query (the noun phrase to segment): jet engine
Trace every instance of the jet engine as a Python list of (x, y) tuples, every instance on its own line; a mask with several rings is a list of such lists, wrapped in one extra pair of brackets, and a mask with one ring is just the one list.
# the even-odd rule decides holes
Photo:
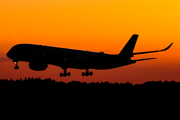
[(40, 62), (29, 62), (29, 65), (30, 69), (37, 71), (42, 71), (46, 69), (48, 67), (46, 63)]

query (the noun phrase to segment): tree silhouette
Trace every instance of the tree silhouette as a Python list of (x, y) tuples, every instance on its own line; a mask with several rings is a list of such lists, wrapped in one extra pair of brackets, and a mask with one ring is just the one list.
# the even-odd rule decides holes
[(137, 84), (133, 85), (128, 82), (123, 84), (104, 82), (98, 83), (89, 83), (76, 81), (72, 81), (68, 83), (58, 82), (49, 78), (41, 80), (40, 78), (23, 78), (25, 79), (14, 80), (0, 79), (0, 85), (1, 109), (3, 110), (2, 115), (10, 114), (14, 116), (30, 118), (42, 118), (53, 117), (58, 118), (71, 116), (71, 117), (75, 116), (96, 117), (109, 117), (150, 116), (178, 116), (180, 111), (179, 95), (180, 89), (180, 82), (170, 81), (171, 82), (166, 81), (162, 82), (163, 81), (149, 81), (142, 84)]

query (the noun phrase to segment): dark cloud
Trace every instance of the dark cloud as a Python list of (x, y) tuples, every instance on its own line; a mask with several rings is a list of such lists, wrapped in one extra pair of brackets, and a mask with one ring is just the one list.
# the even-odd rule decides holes
[(3, 62), (10, 61), (10, 59), (6, 57), (0, 57), (0, 62)]

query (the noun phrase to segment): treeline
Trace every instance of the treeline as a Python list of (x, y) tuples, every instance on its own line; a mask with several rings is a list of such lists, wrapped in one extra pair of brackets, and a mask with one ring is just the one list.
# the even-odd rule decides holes
[(0, 79), (0, 86), (1, 108), (3, 111), (3, 115), (10, 114), (14, 116), (25, 117), (29, 118), (34, 117), (48, 117), (53, 118), (81, 116), (88, 117), (98, 116), (109, 117), (134, 116), (178, 116), (180, 111), (180, 82), (170, 81), (171, 82), (165, 81), (166, 82), (158, 81), (150, 81), (143, 84), (139, 84), (133, 85), (129, 82), (122, 84), (105, 82), (97, 83), (90, 83), (74, 81), (67, 83), (62, 82), (58, 82), (54, 80), (48, 79), (41, 80), (40, 78), (27, 78), (23, 79), (15, 80)]

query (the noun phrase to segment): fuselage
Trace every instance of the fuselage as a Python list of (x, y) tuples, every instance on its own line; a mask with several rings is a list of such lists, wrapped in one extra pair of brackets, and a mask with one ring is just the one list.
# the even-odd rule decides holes
[(46, 46), (30, 44), (19, 44), (12, 47), (7, 54), (7, 56), (15, 62), (20, 61), (40, 63), (42, 63), (54, 65), (62, 67), (72, 68), (83, 69), (109, 69), (118, 67), (130, 64), (135, 63), (135, 61), (129, 59), (129, 60), (119, 57), (119, 55), (115, 55), (107, 54), (100, 52), (101, 53), (95, 52), (85, 51), (72, 49), (62, 48)]

